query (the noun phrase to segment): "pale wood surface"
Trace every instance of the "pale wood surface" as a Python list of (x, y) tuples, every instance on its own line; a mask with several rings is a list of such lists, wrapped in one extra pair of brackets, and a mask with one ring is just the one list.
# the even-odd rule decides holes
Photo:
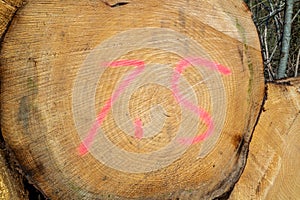
[[(242, 1), (179, 1), (130, 1), (124, 6), (112, 7), (117, 1), (64, 1), (28, 0), (24, 6), (18, 11), (2, 43), (1, 56), (1, 75), (4, 79), (1, 83), (1, 120), (4, 138), (14, 151), (28, 178), (51, 199), (104, 199), (108, 198), (119, 199), (144, 198), (155, 199), (209, 199), (225, 195), (233, 187), (244, 167), (250, 139), (262, 102), (264, 92), (263, 71), (258, 37), (249, 12)], [(173, 66), (183, 58), (176, 51), (192, 52), (196, 49), (187, 41), (191, 39), (201, 46), (200, 56), (228, 67), (232, 71), (230, 76), (217, 75), (207, 70), (206, 74), (202, 74), (197, 71), (197, 66), (189, 67), (183, 74), (192, 93), (199, 101), (197, 105), (205, 108), (214, 118), (216, 124), (224, 118), (224, 122), (210, 139), (190, 147), (187, 152), (168, 166), (145, 173), (133, 173), (121, 171), (108, 166), (99, 161), (92, 152), (84, 156), (78, 155), (78, 147), (83, 139), (79, 134), (80, 127), (89, 126), (92, 121), (78, 123), (74, 121), (73, 91), (76, 80), (87, 56), (95, 50), (99, 44), (125, 31), (151, 27), (167, 31), (159, 36), (146, 29), (138, 34), (133, 31), (105, 47), (110, 51), (128, 48), (145, 39), (154, 38), (152, 42), (157, 45), (155, 49), (146, 48), (127, 52), (116, 59), (139, 59), (146, 62), (148, 69), (151, 63)], [(181, 115), (181, 107), (177, 104), (169, 88), (164, 85), (168, 81), (162, 81), (161, 85), (147, 83), (134, 89), (129, 101), (119, 103), (129, 108), (129, 117), (141, 115), (142, 121), (155, 131), (164, 115), (156, 112), (153, 118), (150, 108), (157, 104), (164, 108), (166, 120), (157, 136), (138, 141), (115, 124), (117, 116), (111, 112), (103, 126), (107, 137), (119, 148), (140, 154), (157, 150), (167, 145), (184, 120)], [(107, 68), (95, 90), (95, 106), (98, 112), (109, 98), (121, 78), (134, 67), (129, 68)], [(198, 128), (191, 119), (186, 127), (188, 136), (190, 128), (197, 127), (198, 135), (206, 130), (204, 123), (200, 123)], [(159, 74), (160, 66), (148, 71), (155, 74), (140, 81), (154, 81), (156, 76), (164, 76), (164, 72)], [(178, 45), (170, 46), (167, 36), (174, 38), (175, 31), (178, 38)], [(114, 112), (125, 116), (125, 111), (114, 108)], [(86, 75), (96, 74), (97, 70), (85, 71)], [(151, 160), (145, 160), (142, 167), (151, 165)], [(80, 84), (91, 80), (87, 77), (83, 77)], [(129, 161), (119, 165), (129, 166)], [(198, 158), (200, 152), (204, 153), (202, 158)], [(94, 57), (93, 65), (99, 61)], [(116, 159), (112, 153), (111, 162)], [(86, 111), (79, 114), (85, 117)], [(225, 91), (225, 97), (219, 96)], [(180, 38), (182, 33), (187, 38)]]
[(277, 200), (300, 199), (300, 78), (296, 78), (282, 81), (278, 84), (271, 83), (267, 85), (268, 89), (268, 94), (264, 109), (260, 117), (250, 144), (250, 149), (245, 169), (240, 179), (234, 189), (230, 199), (258, 199)]

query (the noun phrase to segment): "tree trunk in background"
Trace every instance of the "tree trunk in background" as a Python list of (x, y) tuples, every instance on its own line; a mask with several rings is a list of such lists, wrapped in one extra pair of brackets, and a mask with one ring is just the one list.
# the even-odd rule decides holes
[(300, 78), (286, 80), (276, 83), (268, 84), (268, 93), (267, 100), (264, 106), (264, 110), (261, 115), (258, 123), (253, 134), (246, 166), (241, 178), (235, 186), (230, 199), (292, 199), (300, 199), (300, 157), (299, 159), (300, 150)]
[(1, 55), (1, 122), (4, 139), (14, 152), (29, 179), (51, 199), (177, 199), (213, 199), (227, 196), (240, 176), (245, 165), (250, 139), (262, 104), (264, 93), (263, 70), (259, 42), (249, 11), (242, 1), (233, 0), (229, 1), (191, 1), (187, 0), (161, 1), (156, 0), (142, 1), (63, 1), (29, 0), (16, 14), (2, 42)]
[(286, 7), (284, 24), (284, 28), (282, 38), (281, 57), (279, 64), (278, 73), (278, 78), (280, 79), (285, 77), (288, 64), (289, 52), (290, 48), (291, 34), (292, 25), (293, 11), (294, 0), (286, 0)]

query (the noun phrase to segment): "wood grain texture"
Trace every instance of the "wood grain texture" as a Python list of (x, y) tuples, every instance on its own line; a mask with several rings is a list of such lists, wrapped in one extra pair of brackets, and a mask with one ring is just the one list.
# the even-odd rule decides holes
[[(28, 0), (15, 16), (2, 43), (1, 56), (1, 101), (2, 129), (5, 140), (14, 151), (25, 172), (33, 183), (52, 199), (211, 199), (226, 196), (238, 179), (244, 167), (251, 136), (262, 102), (264, 91), (262, 64), (258, 37), (249, 12), (241, 1), (231, 1), (227, 3), (216, 1), (129, 1), (125, 4), (112, 7), (119, 2), (99, 1), (64, 1)], [(106, 113), (101, 128), (103, 132), (98, 131), (91, 145), (84, 144), (89, 153), (81, 156), (77, 149), (85, 140), (99, 111)], [(136, 60), (145, 62), (145, 70), (136, 80), (134, 75), (129, 75), (139, 66), (107, 67), (103, 71), (100, 66), (106, 63), (122, 63)], [(178, 63), (187, 61), (191, 64), (181, 74), (179, 89), (189, 101), (178, 101), (178, 93), (174, 91), (174, 72), (179, 73)], [(190, 146), (180, 143), (177, 139), (188, 137), (199, 136), (212, 126), (212, 134), (204, 140)], [(140, 139), (134, 137), (134, 122), (139, 119), (145, 136)], [(114, 99), (114, 91), (121, 91), (112, 105), (106, 103), (110, 98)], [(113, 147), (102, 150), (104, 145), (111, 143)], [(230, 69), (230, 75), (224, 75), (225, 69)], [(203, 108), (208, 114), (201, 113), (198, 108)], [(116, 149), (122, 149), (123, 154), (116, 153)], [(124, 88), (118, 89), (118, 85), (124, 84)], [(139, 159), (144, 161), (133, 165)], [(189, 59), (196, 56), (198, 60)]]
[(16, 169), (15, 169), (11, 167), (15, 165), (10, 165), (10, 163), (5, 158), (5, 154), (6, 156), (7, 152), (1, 148), (0, 151), (0, 199), (3, 200), (12, 200), (10, 199), (19, 200), (23, 200), (28, 199), (27, 194), (24, 189), (23, 182), (21, 175), (17, 173)]
[(5, 1), (1, 0), (0, 3), (0, 38), (1, 38), (3, 34), (6, 30), (14, 15), (18, 8), (22, 5), (23, 1), (21, 0), (7, 0)]
[(300, 150), (300, 82), (300, 77), (281, 81), (276, 84), (272, 83), (268, 84), (268, 94), (266, 102), (264, 106), (264, 110), (261, 115), (250, 145), (249, 155), (245, 169), (240, 179), (234, 189), (230, 199), (276, 199), (280, 200), (287, 199), (300, 199), (300, 156), (299, 158)]
[[(5, 156), (9, 152), (6, 152), (5, 148), (4, 148), (1, 143), (0, 154), (0, 199), (3, 200), (17, 199), (16, 200), (26, 199), (27, 194), (25, 194), (24, 187), (23, 188), (22, 178), (16, 171), (16, 169), (12, 169), (13, 165), (10, 165)], [(21, 0), (11, 0), (7, 1), (0, 1), (0, 37), (1, 39), (4, 33), (7, 29), (14, 15), (17, 10), (17, 8), (21, 6), (22, 2)]]

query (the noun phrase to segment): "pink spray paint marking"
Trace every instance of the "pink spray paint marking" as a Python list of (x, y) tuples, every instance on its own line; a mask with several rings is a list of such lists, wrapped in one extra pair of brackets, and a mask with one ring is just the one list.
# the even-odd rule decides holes
[(111, 98), (107, 100), (107, 101), (101, 110), (94, 123), (89, 131), (87, 136), (79, 146), (78, 150), (80, 155), (85, 155), (88, 151), (88, 150), (92, 143), (97, 133), (98, 128), (101, 126), (105, 118), (108, 114), (112, 106), (112, 105), (115, 101), (120, 95), (137, 76), (143, 71), (145, 67), (145, 63), (143, 61), (137, 60), (121, 60), (113, 62), (112, 62), (108, 64), (105, 64), (105, 66), (116, 67), (132, 66), (136, 66), (137, 68), (130, 74), (128, 76), (120, 85), (113, 94)]
[(182, 73), (189, 65), (193, 64), (197, 64), (205, 66), (213, 70), (216, 70), (225, 75), (229, 75), (232, 71), (230, 69), (220, 64), (201, 58), (197, 57), (198, 58), (187, 58), (180, 61), (177, 65), (174, 72), (172, 79), (172, 91), (175, 98), (177, 102), (196, 114), (197, 115), (202, 119), (207, 127), (207, 130), (202, 134), (192, 138), (180, 138), (179, 137), (178, 142), (182, 144), (195, 144), (200, 142), (204, 140), (209, 137), (212, 133), (214, 129), (214, 124), (212, 119), (209, 113), (203, 109), (199, 107), (198, 107), (186, 99), (181, 95), (179, 91), (178, 86), (179, 79)]
[[(230, 69), (220, 64), (198, 57), (196, 58), (187, 58), (180, 61), (177, 65), (174, 73), (172, 79), (172, 91), (175, 98), (177, 102), (196, 114), (202, 119), (207, 127), (208, 127), (206, 131), (202, 134), (193, 138), (180, 138), (179, 141), (182, 144), (193, 144), (198, 143), (204, 140), (211, 135), (214, 129), (213, 121), (209, 113), (203, 109), (194, 105), (190, 102), (184, 98), (183, 98), (178, 89), (178, 85), (179, 79), (182, 73), (187, 67), (193, 63), (205, 66), (213, 70), (216, 70), (225, 75), (229, 75), (232, 71)], [(91, 145), (97, 133), (98, 128), (100, 127), (111, 108), (113, 103), (135, 78), (144, 70), (145, 66), (144, 62), (139, 60), (120, 60), (104, 65), (112, 67), (133, 66), (137, 66), (136, 70), (133, 72), (124, 80), (113, 94), (111, 98), (107, 101), (101, 110), (90, 130), (88, 133), (88, 135), (80, 145), (78, 149), (80, 155), (85, 155), (88, 151), (88, 149)], [(136, 118), (135, 123), (135, 137), (140, 140), (143, 136), (142, 120)]]
[(143, 131), (141, 118), (140, 120), (139, 118), (135, 120), (135, 138), (140, 139), (142, 139), (144, 134)]

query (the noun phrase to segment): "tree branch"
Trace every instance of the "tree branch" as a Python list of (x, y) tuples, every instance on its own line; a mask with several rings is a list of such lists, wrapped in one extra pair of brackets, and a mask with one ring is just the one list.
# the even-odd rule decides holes
[(295, 69), (295, 77), (299, 76), (298, 75), (299, 62), (300, 56), (300, 49), (299, 47), (298, 56), (297, 54), (297, 59)]

